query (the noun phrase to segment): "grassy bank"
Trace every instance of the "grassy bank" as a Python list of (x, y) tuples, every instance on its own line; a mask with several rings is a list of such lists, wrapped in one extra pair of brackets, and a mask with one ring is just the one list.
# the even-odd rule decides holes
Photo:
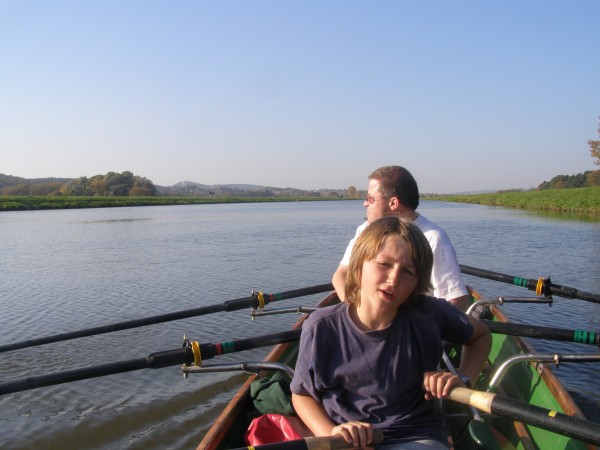
[(43, 196), (0, 196), (0, 211), (7, 211), (61, 209), (118, 207), (145, 206), (178, 205), (206, 204), (237, 203), (270, 202), (311, 201), (335, 200), (335, 198), (306, 197), (125, 197), (116, 196), (106, 197), (59, 196), (55, 197)]
[(600, 187), (592, 187), (588, 188), (558, 189), (534, 191), (514, 192), (503, 192), (484, 194), (462, 195), (455, 195), (428, 197), (428, 199), (452, 202), (477, 204), (536, 210), (595, 216), (600, 217)]

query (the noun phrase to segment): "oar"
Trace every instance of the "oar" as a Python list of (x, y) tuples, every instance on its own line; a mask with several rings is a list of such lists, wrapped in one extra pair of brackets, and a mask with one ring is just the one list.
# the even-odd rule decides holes
[[(329, 449), (334, 450), (351, 449), (356, 448), (344, 440), (341, 436), (323, 436), (321, 437), (308, 437), (301, 439), (275, 443), (258, 445), (246, 447), (241, 447), (233, 450), (324, 450)], [(373, 439), (372, 444), (376, 445), (383, 442), (383, 432), (378, 429), (373, 429)]]
[[(474, 418), (468, 422), (468, 429), (471, 437), (478, 445), (478, 446), (487, 450), (500, 450), (500, 447), (494, 435), (494, 430), (487, 424), (482, 419), (478, 411), (474, 406), (468, 405)], [(457, 375), (457, 372), (445, 350), (442, 354), (442, 359), (447, 368), (452, 374)]]
[(600, 445), (600, 424), (583, 419), (522, 402), (493, 393), (477, 391), (460, 387), (454, 387), (450, 392), (447, 398), (465, 404), (470, 405), (484, 412), (493, 414), (540, 428), (595, 445)]
[(67, 340), (101, 334), (171, 321), (211, 314), (218, 312), (226, 312), (238, 310), (245, 308), (260, 308), (271, 302), (316, 294), (333, 290), (333, 285), (329, 283), (305, 288), (270, 294), (264, 294), (260, 292), (254, 293), (251, 296), (227, 301), (223, 303), (138, 319), (85, 329), (28, 340), (0, 346), (0, 353)]
[(488, 328), (492, 333), (512, 335), (534, 338), (572, 342), (600, 346), (600, 334), (592, 331), (565, 329), (524, 324), (519, 324), (508, 322), (499, 322), (487, 320), (481, 320)]
[(462, 273), (488, 279), (528, 288), (530, 290), (534, 291), (539, 295), (555, 295), (571, 299), (575, 298), (596, 303), (600, 303), (600, 295), (581, 291), (574, 288), (551, 283), (550, 278), (528, 279), (504, 274), (468, 266), (460, 265)]
[(153, 353), (144, 358), (134, 359), (77, 369), (34, 377), (25, 378), (20, 380), (0, 384), (0, 395), (75, 381), (148, 368), (155, 369), (182, 364), (195, 364), (200, 366), (203, 360), (210, 359), (220, 355), (274, 345), (280, 343), (295, 341), (300, 337), (301, 329), (288, 331), (233, 341), (228, 341), (215, 344), (210, 343), (202, 344), (195, 342), (186, 342), (184, 347), (178, 349)]

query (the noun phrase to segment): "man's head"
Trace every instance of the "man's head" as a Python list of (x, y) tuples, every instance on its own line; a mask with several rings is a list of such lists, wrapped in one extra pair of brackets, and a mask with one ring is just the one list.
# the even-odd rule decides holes
[(364, 205), (367, 209), (367, 219), (370, 224), (387, 213), (392, 212), (397, 212), (401, 213), (415, 211), (419, 204), (419, 193), (417, 184), (411, 173), (406, 169), (400, 166), (386, 166), (378, 168), (369, 175), (368, 193)]

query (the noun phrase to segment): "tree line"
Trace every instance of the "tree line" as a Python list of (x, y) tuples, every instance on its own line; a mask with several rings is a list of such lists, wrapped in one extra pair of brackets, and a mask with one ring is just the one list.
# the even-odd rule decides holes
[[(545, 181), (536, 188), (539, 190), (551, 189), (574, 188), (589, 187), (600, 186), (600, 170), (596, 170), (592, 171), (588, 171), (574, 175), (558, 175), (554, 177), (549, 181)], [(590, 149), (590, 155), (595, 159), (594, 163), (600, 166), (600, 139), (598, 140), (588, 140), (588, 145)], [(600, 124), (597, 131), (600, 137)]]
[(587, 171), (574, 175), (558, 175), (554, 177), (549, 181), (542, 182), (537, 188), (538, 190), (553, 189), (576, 188), (587, 187), (600, 186), (600, 170), (593, 171)]
[(338, 189), (303, 190), (302, 189), (269, 187), (249, 185), (204, 185), (192, 182), (181, 182), (169, 187), (156, 185), (150, 180), (144, 177), (137, 176), (128, 170), (120, 173), (112, 172), (102, 175), (97, 175), (90, 177), (80, 177), (76, 179), (52, 178), (26, 179), (0, 173), (0, 195), (7, 196), (85, 196), (90, 197), (133, 196), (138, 197), (142, 196), (221, 197), (279, 197), (336, 198), (361, 198), (365, 193), (357, 190), (353, 185), (346, 190)]
[(157, 196), (157, 188), (150, 180), (145, 177), (135, 175), (129, 171), (124, 171), (120, 173), (110, 172), (103, 175), (95, 175), (91, 177), (80, 177), (76, 179), (62, 179), (52, 178), (29, 180), (22, 178), (0, 174), (0, 195), (58, 196)]

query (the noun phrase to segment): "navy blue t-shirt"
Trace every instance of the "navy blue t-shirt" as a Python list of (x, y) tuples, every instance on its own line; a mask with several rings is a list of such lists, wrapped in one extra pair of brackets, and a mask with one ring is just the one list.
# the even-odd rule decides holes
[(360, 330), (350, 318), (347, 302), (316, 311), (304, 322), (295, 374), (291, 386), (292, 393), (311, 396), (323, 405), (327, 413), (336, 424), (354, 420), (367, 422), (382, 430), (386, 441), (410, 441), (418, 439), (434, 439), (446, 444), (443, 428), (443, 417), (436, 409), (433, 401), (425, 401), (422, 384), (424, 372), (436, 370), (442, 354), (442, 340), (460, 344), (469, 341), (474, 331), (465, 314), (445, 300), (422, 296), (400, 308), (393, 322), (386, 329), (367, 332)]

